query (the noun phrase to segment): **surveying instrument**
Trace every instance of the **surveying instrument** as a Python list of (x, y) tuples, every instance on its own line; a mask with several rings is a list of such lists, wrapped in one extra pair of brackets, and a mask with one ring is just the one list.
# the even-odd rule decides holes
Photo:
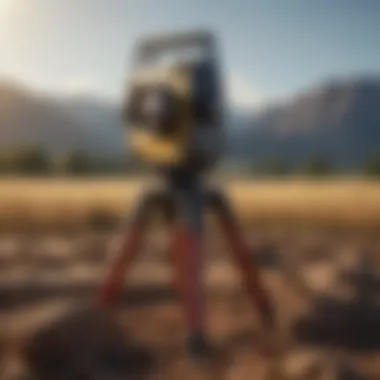
[(129, 144), (132, 154), (157, 170), (161, 184), (145, 192), (137, 199), (130, 217), (128, 229), (123, 235), (115, 253), (100, 292), (99, 303), (107, 308), (115, 305), (123, 289), (126, 272), (137, 255), (150, 217), (157, 210), (161, 212), (170, 227), (178, 290), (184, 306), (188, 330), (188, 349), (191, 355), (202, 356), (208, 346), (204, 327), (204, 303), (201, 274), (203, 231), (203, 215), (209, 208), (216, 216), (222, 231), (228, 242), (247, 291), (260, 314), (263, 323), (267, 328), (274, 325), (273, 308), (260, 280), (257, 269), (253, 266), (250, 251), (241, 237), (229, 200), (221, 190), (207, 188), (204, 183), (204, 175), (214, 167), (223, 152), (223, 113), (225, 109), (220, 64), (215, 36), (208, 31), (199, 30), (143, 39), (137, 45), (134, 53), (132, 76), (123, 107), (123, 121), (129, 136)]

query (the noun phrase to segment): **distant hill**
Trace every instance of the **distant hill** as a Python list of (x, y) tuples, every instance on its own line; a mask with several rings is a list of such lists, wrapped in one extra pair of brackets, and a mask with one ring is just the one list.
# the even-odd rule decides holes
[(316, 88), (311, 89), (298, 94), (283, 104), (271, 106), (252, 118), (250, 128), (242, 130), (235, 137), (234, 151), (231, 155), (238, 155), (258, 160), (268, 157), (281, 157), (293, 163), (314, 155), (320, 155), (328, 159), (335, 164), (343, 167), (360, 165), (371, 153), (380, 150), (380, 77), (347, 81), (331, 81)]
[(124, 154), (123, 133), (119, 120), (119, 114), (117, 106), (100, 99), (92, 98), (62, 98), (38, 95), (17, 84), (2, 81), (0, 85), (0, 147), (8, 147), (22, 145), (35, 144), (43, 147), (48, 151), (57, 153), (74, 149), (82, 149), (94, 155), (102, 155), (119, 156)]
[(124, 132), (120, 116), (120, 111), (118, 106), (106, 100), (93, 97), (72, 97), (58, 100), (57, 103), (60, 108), (75, 121), (81, 124), (82, 129), (89, 138), (87, 142), (87, 149), (95, 154), (99, 153), (104, 155), (117, 157), (124, 154), (126, 149)]
[[(380, 150), (380, 78), (330, 81), (297, 94), (282, 104), (272, 104), (259, 113), (250, 112), (244, 113), (231, 110), (228, 114), (227, 146), (230, 157), (248, 162), (278, 157), (294, 164), (314, 155), (320, 155), (343, 167), (351, 167), (359, 165), (373, 152)], [(53, 152), (70, 149), (81, 148), (94, 154), (120, 157), (125, 152), (123, 131), (118, 106), (102, 99), (87, 97), (58, 98), (51, 96), (39, 96), (16, 84), (0, 81), (0, 147), (31, 143), (38, 144)]]
[(51, 103), (42, 98), (36, 96), (20, 86), (7, 82), (0, 82), (0, 147), (8, 147), (17, 145), (36, 144), (41, 145), (51, 151), (60, 151), (83, 146), (86, 142), (87, 136), (85, 132), (80, 125), (57, 105)]

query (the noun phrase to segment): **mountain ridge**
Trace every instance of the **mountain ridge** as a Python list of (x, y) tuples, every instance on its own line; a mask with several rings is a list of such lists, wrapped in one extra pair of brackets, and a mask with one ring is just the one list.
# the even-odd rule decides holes
[[(228, 156), (251, 161), (260, 161), (272, 156), (280, 157), (293, 164), (312, 155), (320, 155), (340, 166), (356, 166), (361, 164), (369, 154), (380, 149), (380, 76), (371, 75), (345, 78), (331, 78), (316, 85), (305, 88), (281, 101), (269, 104), (263, 110), (240, 112), (234, 109), (228, 109), (227, 128), (228, 144)], [(122, 156), (125, 152), (124, 132), (120, 117), (120, 108), (117, 103), (95, 96), (82, 96), (63, 97), (37, 94), (18, 83), (0, 80), (0, 147), (31, 142), (38, 143), (48, 150), (55, 151), (80, 148), (96, 155)]]
[(337, 80), (324, 83), (299, 92), (281, 103), (272, 105), (254, 117), (251, 122), (252, 127), (240, 139), (244, 141), (244, 146), (239, 149), (241, 156), (258, 160), (275, 156), (281, 157), (293, 164), (298, 160), (304, 159), (312, 155), (321, 155), (336, 165), (341, 166), (354, 166), (361, 165), (368, 155), (380, 149), (380, 77), (371, 77), (366, 79)]

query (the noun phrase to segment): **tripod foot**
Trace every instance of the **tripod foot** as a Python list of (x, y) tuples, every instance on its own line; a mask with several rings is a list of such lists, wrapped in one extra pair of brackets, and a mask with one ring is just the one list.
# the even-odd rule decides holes
[(211, 348), (204, 333), (200, 332), (195, 332), (197, 333), (190, 333), (187, 340), (187, 345), (188, 351), (192, 359), (196, 361), (201, 360), (206, 358), (210, 355), (211, 351)]

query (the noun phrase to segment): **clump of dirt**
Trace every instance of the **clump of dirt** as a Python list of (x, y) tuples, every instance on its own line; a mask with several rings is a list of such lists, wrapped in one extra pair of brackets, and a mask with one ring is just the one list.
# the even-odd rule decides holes
[(148, 374), (154, 363), (153, 357), (149, 350), (134, 342), (129, 339), (113, 317), (107, 312), (94, 307), (88, 307), (83, 309), (72, 310), (53, 322), (40, 329), (27, 340), (23, 352), (23, 358), (28, 372), (34, 377), (40, 380), (71, 379), (115, 378), (127, 378), (131, 376)]
[(377, 352), (380, 347), (379, 319), (380, 315), (380, 309), (375, 305), (361, 302), (356, 300), (348, 301), (325, 297), (322, 297), (315, 302), (315, 306), (311, 313), (302, 316), (294, 321), (293, 328), (295, 337), (301, 342), (314, 345), (339, 347), (352, 350), (366, 352)]

